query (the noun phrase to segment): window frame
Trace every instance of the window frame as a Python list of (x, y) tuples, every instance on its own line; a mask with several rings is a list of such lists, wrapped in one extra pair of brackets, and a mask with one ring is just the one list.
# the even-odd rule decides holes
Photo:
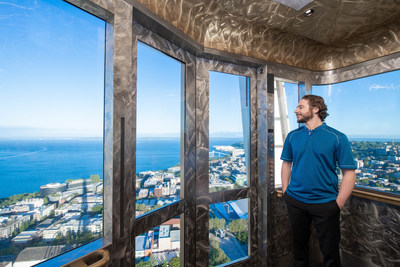
[[(257, 259), (258, 229), (257, 225), (258, 217), (258, 201), (257, 196), (258, 184), (257, 153), (257, 127), (256, 123), (257, 115), (257, 86), (259, 86), (257, 74), (257, 69), (218, 61), (201, 58), (197, 58), (196, 79), (198, 83), (196, 93), (197, 106), (196, 121), (200, 126), (196, 135), (198, 145), (197, 149), (202, 152), (197, 154), (197, 176), (196, 181), (197, 203), (196, 223), (205, 227), (197, 228), (196, 245), (197, 249), (196, 258), (196, 262), (208, 263), (209, 257), (209, 206), (212, 204), (248, 198), (249, 200), (249, 206), (248, 210), (249, 218), (249, 254), (248, 258), (230, 262), (225, 265), (244, 263), (257, 264)], [(248, 183), (248, 187), (236, 189), (213, 192), (209, 192), (209, 89), (209, 71), (214, 71), (242, 76), (246, 76), (250, 81), (249, 101), (250, 107), (250, 146)]]

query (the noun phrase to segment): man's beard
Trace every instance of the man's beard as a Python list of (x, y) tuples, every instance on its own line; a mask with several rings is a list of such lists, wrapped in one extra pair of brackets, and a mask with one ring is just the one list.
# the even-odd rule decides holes
[(303, 115), (300, 115), (300, 116), (297, 120), (298, 123), (306, 123), (313, 118), (313, 113), (312, 115), (311, 111), (309, 111)]

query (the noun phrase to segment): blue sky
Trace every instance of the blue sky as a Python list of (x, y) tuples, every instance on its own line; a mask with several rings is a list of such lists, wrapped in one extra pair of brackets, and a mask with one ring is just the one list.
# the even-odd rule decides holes
[(103, 121), (104, 83), (104, 38), (105, 22), (62, 1), (49, 0), (45, 1), (29, 1), (0, 1), (0, 115), (0, 137), (39, 137), (102, 136)]
[[(62, 1), (51, 0), (41, 1), (0, 1), (0, 115), (0, 137), (75, 136), (102, 136), (103, 119), (104, 61), (104, 21), (88, 14)], [(330, 115), (327, 119), (327, 123), (351, 136), (386, 136), (400, 137), (400, 70), (379, 75), (333, 85), (313, 86), (313, 93), (325, 97)], [(179, 136), (181, 120), (182, 86), (182, 63), (144, 45), (138, 45), (138, 136)], [(238, 76), (210, 72), (210, 134), (222, 133), (233, 136), (242, 131)], [(292, 128), (295, 127), (293, 112), (297, 104), (296, 97), (293, 93), (298, 86), (287, 84), (288, 110)]]
[[(312, 93), (323, 97), (328, 107), (328, 113), (330, 114), (326, 119), (327, 124), (345, 133), (351, 138), (373, 137), (388, 138), (400, 138), (400, 70), (390, 72), (354, 80), (331, 85), (313, 86)], [(297, 105), (296, 97), (297, 91), (297, 84), (293, 84), (285, 83), (288, 110), (291, 129), (297, 126), (294, 110)]]
[[(182, 80), (183, 74), (182, 67), (183, 63), (145, 44), (139, 42), (138, 47), (138, 78), (137, 85), (138, 89), (137, 96), (137, 131), (138, 137), (178, 137), (180, 132), (180, 124), (182, 93)], [(210, 91), (210, 135), (221, 137), (242, 137), (242, 123), (239, 88), (239, 76), (209, 71)]]
[(161, 136), (174, 137), (179, 137), (181, 120), (182, 85), (184, 75), (182, 69), (183, 63), (145, 44), (138, 42), (137, 70), (137, 133), (138, 137), (157, 137)]
[(313, 86), (313, 94), (319, 95), (325, 98), (329, 115), (326, 120), (327, 124), (332, 126), (347, 134), (350, 137), (361, 137), (365, 136), (376, 137), (400, 137), (400, 70), (337, 84), (324, 86)]
[[(243, 138), (242, 112), (241, 109), (240, 86), (239, 77), (241, 76), (211, 71), (209, 73), (209, 127), (210, 137), (238, 137)], [(245, 91), (245, 88), (241, 89)]]

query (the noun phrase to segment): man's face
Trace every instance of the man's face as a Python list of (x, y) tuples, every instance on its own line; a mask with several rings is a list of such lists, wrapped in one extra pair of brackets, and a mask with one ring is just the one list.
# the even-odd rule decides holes
[(296, 115), (298, 124), (299, 123), (306, 123), (313, 118), (314, 115), (311, 108), (308, 103), (308, 100), (302, 99), (299, 103), (295, 111), (294, 111)]

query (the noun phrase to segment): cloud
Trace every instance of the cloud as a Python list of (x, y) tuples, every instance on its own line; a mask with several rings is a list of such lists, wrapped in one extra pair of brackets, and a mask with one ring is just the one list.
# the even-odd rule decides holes
[(373, 91), (382, 90), (396, 90), (400, 89), (400, 85), (396, 85), (392, 83), (393, 84), (384, 84), (382, 85), (378, 84), (374, 84), (369, 87), (369, 91), (375, 90)]
[(29, 8), (22, 6), (11, 3), (5, 2), (0, 2), (0, 5), (4, 4), (2, 5), (7, 5), (23, 9), (29, 9)]
[(328, 86), (328, 96), (331, 97), (332, 91), (332, 86), (330, 83)]

